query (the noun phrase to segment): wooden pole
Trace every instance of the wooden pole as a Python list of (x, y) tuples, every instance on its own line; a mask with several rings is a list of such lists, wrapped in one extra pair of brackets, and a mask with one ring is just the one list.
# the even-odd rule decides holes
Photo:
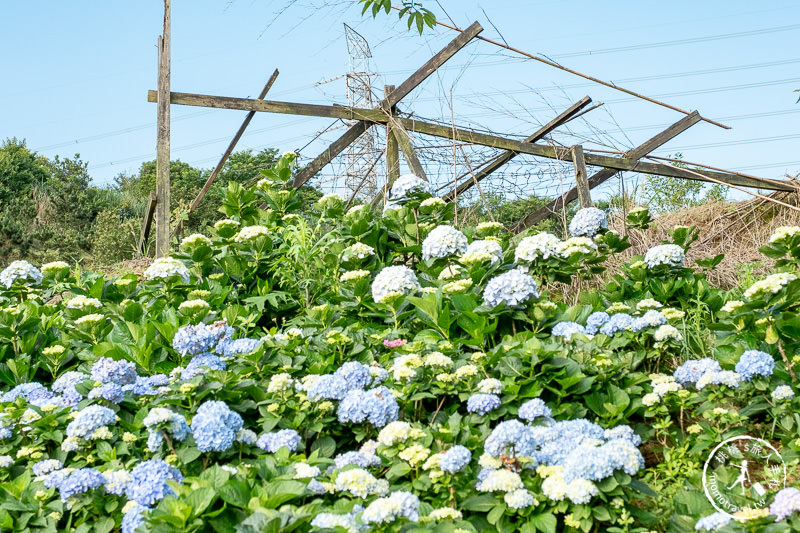
[[(390, 122), (386, 124), (386, 153), (387, 175), (384, 192), (385, 197), (392, 185), (400, 177), (399, 156), (399, 149), (397, 141), (392, 134), (392, 126)], [(395, 85), (386, 85), (384, 88), (384, 95), (386, 99), (395, 89)], [(397, 108), (393, 107), (388, 110), (394, 116)]]
[(592, 207), (593, 205), (591, 198), (583, 149), (581, 145), (575, 145), (571, 148), (576, 180), (576, 187), (579, 201), (581, 208)]
[[(188, 210), (187, 217), (197, 208), (208, 191), (216, 178), (223, 168), (249, 124), (257, 112), (252, 109), (247, 115), (216, 166)], [(279, 70), (276, 68), (259, 95), (258, 100), (263, 100), (271, 88), (279, 74)], [(183, 219), (178, 224), (175, 230), (175, 235), (180, 235), (183, 224)]]
[(171, 24), (170, 11), (170, 0), (164, 0), (163, 34), (159, 39), (158, 103), (157, 112), (157, 151), (156, 202), (156, 257), (162, 257), (169, 254), (170, 248), (170, 114), (170, 28)]
[(149, 236), (155, 211), (156, 201), (157, 203), (155, 191), (150, 191), (149, 198), (144, 217), (143, 223), (137, 248), (140, 254), (144, 254), (144, 250)]
[(396, 119), (392, 118), (390, 122), (393, 124), (391, 132), (404, 156), (406, 163), (413, 174), (425, 181), (429, 181), (423, 167), (416, 153), (409, 135), (406, 130), (401, 127), (397, 124)]

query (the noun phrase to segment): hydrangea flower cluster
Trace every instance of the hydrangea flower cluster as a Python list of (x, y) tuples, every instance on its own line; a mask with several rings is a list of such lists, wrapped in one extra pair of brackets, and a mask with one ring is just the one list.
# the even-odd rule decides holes
[(666, 320), (662, 314), (655, 310), (649, 310), (642, 317), (637, 317), (631, 322), (630, 329), (635, 332), (637, 332), (650, 327), (657, 327), (666, 324)]
[(420, 285), (414, 272), (410, 268), (400, 265), (384, 267), (378, 274), (374, 280), (371, 288), (373, 300), (378, 303), (382, 303), (393, 297), (410, 294), (420, 290)]
[(674, 267), (679, 267), (683, 265), (685, 254), (683, 247), (673, 244), (666, 244), (664, 245), (654, 246), (647, 251), (644, 257), (644, 261), (648, 268), (654, 268), (663, 265)]
[(190, 429), (185, 418), (181, 415), (165, 408), (157, 407), (150, 410), (148, 414), (143, 421), (143, 425), (148, 429), (149, 435), (147, 444), (150, 451), (155, 452), (160, 448), (164, 439), (162, 431), (167, 432), (174, 439), (178, 441), (184, 441), (190, 432)]
[(77, 412), (76, 416), (68, 425), (66, 431), (67, 436), (89, 440), (94, 432), (102, 427), (116, 424), (116, 413), (109, 408), (98, 405), (90, 405)]
[(130, 361), (122, 360), (115, 360), (105, 357), (101, 357), (96, 360), (91, 369), (91, 379), (103, 383), (112, 383), (120, 385), (129, 385), (134, 383), (139, 376), (136, 371), (136, 365)]
[(485, 240), (476, 240), (469, 244), (466, 250), (460, 258), (460, 262), (466, 265), (470, 265), (487, 263), (494, 265), (501, 263), (503, 259), (503, 252), (502, 245), (496, 240), (490, 238)]
[(707, 372), (700, 377), (695, 385), (697, 390), (701, 390), (710, 384), (719, 385), (724, 385), (730, 388), (738, 388), (740, 380), (740, 376), (737, 372), (722, 370), (724, 371)]
[(800, 490), (793, 487), (788, 487), (779, 491), (776, 495), (769, 509), (771, 515), (776, 515), (776, 521), (780, 521), (791, 516), (795, 512), (800, 510)]
[(71, 508), (72, 506), (69, 500), (100, 487), (104, 484), (105, 480), (102, 474), (98, 471), (92, 468), (81, 468), (68, 473), (60, 482), (57, 487), (59, 491), (62, 501), (67, 502), (67, 507)]
[(559, 243), (557, 247), (557, 252), (560, 257), (567, 259), (576, 254), (583, 255), (591, 255), (597, 250), (597, 246), (591, 238), (585, 237), (572, 237), (564, 241)]
[(587, 333), (584, 327), (576, 322), (564, 321), (556, 324), (551, 331), (551, 335), (557, 337), (562, 337), (566, 340), (570, 340), (573, 334), (579, 333), (580, 334), (586, 335)]
[(43, 278), (42, 273), (34, 266), (28, 262), (23, 260), (14, 261), (0, 273), (0, 284), (4, 285), (8, 290), (18, 280), (23, 283), (28, 283), (36, 285), (40, 284)]
[(700, 531), (715, 531), (730, 523), (731, 517), (727, 514), (721, 512), (717, 512), (710, 515), (700, 518), (695, 525), (695, 530)]
[(238, 243), (248, 243), (262, 237), (269, 237), (270, 231), (268, 227), (257, 225), (249, 226), (242, 227), (234, 237), (234, 241)]
[(586, 335), (592, 335), (596, 334), (601, 327), (610, 320), (610, 315), (603, 311), (599, 311), (591, 313), (587, 319), (585, 329)]
[(350, 390), (340, 403), (337, 412), (339, 423), (362, 423), (366, 421), (376, 427), (382, 427), (398, 419), (399, 407), (393, 394), (388, 388), (382, 386), (366, 390), (354, 389)]
[(438, 468), (447, 473), (453, 474), (467, 466), (471, 460), (472, 456), (471, 452), (466, 447), (459, 445), (455, 445), (439, 455)]
[(534, 398), (521, 405), (518, 412), (518, 418), (531, 422), (539, 418), (545, 419), (547, 421), (552, 420), (552, 411), (540, 398)]
[(775, 364), (774, 358), (770, 354), (757, 350), (747, 350), (741, 355), (740, 359), (735, 366), (735, 370), (741, 377), (745, 381), (750, 381), (756, 376), (761, 376), (768, 377), (772, 374)]
[(798, 279), (796, 275), (791, 273), (777, 273), (769, 276), (763, 280), (758, 281), (752, 284), (744, 293), (744, 297), (748, 299), (762, 299), (772, 295), (777, 294), (780, 290), (791, 282)]
[(718, 362), (710, 358), (703, 358), (698, 360), (687, 360), (676, 369), (673, 374), (678, 383), (685, 386), (687, 384), (696, 384), (699, 379), (706, 373), (711, 372), (720, 372), (721, 368)]
[(268, 433), (261, 435), (256, 442), (257, 447), (270, 453), (276, 453), (280, 448), (285, 447), (291, 451), (295, 451), (302, 441), (301, 437), (295, 430), (289, 429), (284, 429), (276, 432)]
[(630, 329), (633, 323), (633, 317), (626, 313), (616, 313), (609, 318), (599, 329), (600, 333), (607, 336), (612, 336), (619, 332), (625, 331)]
[(538, 298), (539, 295), (537, 285), (533, 278), (517, 269), (515, 269), (499, 275), (491, 279), (487, 284), (483, 294), (485, 304), (491, 307), (495, 307), (504, 303), (509, 306), (513, 307), (521, 304), (532, 298)]
[(404, 174), (397, 179), (392, 185), (389, 197), (392, 200), (400, 200), (406, 197), (413, 192), (431, 192), (430, 187), (430, 183), (412, 174)]
[(423, 260), (443, 258), (453, 255), (462, 254), (467, 251), (468, 245), (467, 237), (460, 231), (449, 225), (440, 225), (433, 229), (423, 241), (422, 246), (422, 256)]
[(156, 258), (151, 265), (144, 271), (144, 275), (147, 280), (161, 279), (166, 280), (177, 278), (181, 280), (184, 284), (190, 283), (190, 272), (184, 263), (177, 259), (170, 257)]
[(152, 459), (140, 463), (130, 472), (131, 478), (125, 489), (126, 497), (144, 507), (149, 507), (155, 504), (166, 496), (174, 493), (167, 483), (167, 479), (181, 484), (183, 477), (179, 471), (161, 459)]
[(342, 260), (346, 262), (355, 259), (361, 260), (376, 254), (373, 247), (361, 242), (357, 242), (349, 246), (342, 251)]
[(786, 400), (790, 400), (794, 398), (795, 394), (791, 386), (787, 385), (779, 385), (772, 391), (771, 396), (773, 400), (779, 400), (777, 401)]
[(397, 518), (404, 517), (415, 523), (419, 520), (419, 507), (420, 503), (417, 496), (407, 491), (396, 491), (384, 498), (379, 498), (371, 503), (367, 507), (361, 514), (361, 520), (367, 524), (386, 524), (395, 521)]
[(544, 232), (535, 235), (523, 238), (516, 247), (515, 254), (515, 262), (522, 265), (527, 265), (540, 259), (545, 260), (558, 255), (559, 247), (561, 241), (557, 236)]
[(794, 237), (800, 234), (800, 227), (796, 226), (783, 226), (775, 229), (769, 239), (769, 244), (783, 244), (786, 240)]
[(190, 354), (195, 355), (214, 350), (222, 339), (233, 335), (233, 329), (223, 320), (208, 325), (204, 324), (199, 324), (195, 326), (189, 325), (179, 328), (174, 337), (172, 343), (174, 349), (183, 355)]
[(578, 210), (569, 224), (569, 231), (572, 236), (582, 236), (593, 237), (602, 229), (607, 229), (608, 224), (605, 213), (600, 209), (593, 207), (589, 207)]
[(191, 424), (191, 430), (198, 448), (201, 452), (216, 451), (224, 451), (230, 448), (236, 440), (237, 433), (242, 429), (243, 421), (240, 415), (229, 408), (223, 401), (207, 401), (199, 406)]
[(467, 411), (471, 413), (476, 413), (480, 415), (485, 415), (495, 409), (499, 408), (501, 404), (500, 398), (495, 394), (474, 394), (468, 398), (467, 405)]
[(683, 338), (681, 334), (678, 329), (670, 325), (666, 324), (658, 327), (658, 329), (654, 332), (653, 337), (656, 342), (664, 342), (671, 339), (677, 342), (682, 342)]

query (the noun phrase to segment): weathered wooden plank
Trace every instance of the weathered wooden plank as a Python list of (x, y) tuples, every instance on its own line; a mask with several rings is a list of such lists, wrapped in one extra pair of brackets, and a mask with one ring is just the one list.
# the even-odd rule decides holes
[[(395, 138), (391, 133), (391, 124), (387, 123), (386, 148), (386, 158), (387, 172), (386, 181), (384, 189), (384, 194), (390, 189), (392, 185), (400, 176), (399, 155), (399, 147)], [(387, 85), (384, 89), (384, 94), (385, 98), (396, 89), (393, 85)], [(390, 112), (393, 116), (396, 110), (391, 107)]]
[(406, 163), (413, 174), (422, 179), (428, 182), (428, 179), (423, 167), (416, 153), (409, 135), (403, 128), (398, 126), (396, 121), (392, 119), (391, 124), (392, 124), (391, 133), (394, 137), (406, 161)]
[[(480, 24), (475, 22), (468, 29), (461, 33), (427, 62), (380, 103), (379, 107), (386, 111), (394, 106), (470, 41), (475, 36), (483, 30)], [(296, 174), (293, 185), (298, 187), (310, 179), (368, 128), (367, 123), (359, 121), (346, 132), (313, 161)]]
[(171, 11), (170, 0), (164, 0), (163, 34), (159, 40), (159, 57), (158, 90), (159, 102), (157, 108), (157, 156), (156, 195), (157, 199), (155, 219), (156, 225), (156, 236), (155, 253), (156, 257), (162, 257), (169, 254), (170, 246), (170, 110), (169, 96), (170, 92), (170, 41)]
[(146, 208), (139, 240), (137, 244), (137, 250), (142, 254), (144, 253), (144, 249), (150, 234), (152, 224), (155, 212), (156, 202), (157, 204), (156, 194), (154, 191), (150, 191), (149, 196), (148, 203)]
[[(338, 118), (348, 120), (365, 120), (375, 122), (385, 121), (386, 117), (381, 110), (366, 109), (335, 105), (332, 106), (242, 98), (175, 92), (171, 92), (170, 97), (171, 104), (247, 111), (333, 118)], [(158, 101), (157, 92), (150, 90), (148, 94), (148, 101), (153, 102)]]
[[(635, 161), (635, 166), (629, 170), (641, 172), (637, 167), (642, 168), (638, 159), (664, 144), (701, 120), (699, 113), (695, 111), (689, 115), (676, 122), (666, 129), (638, 146), (630, 150), (623, 155), (623, 159)], [(519, 232), (544, 219), (551, 213), (557, 212), (578, 196), (577, 188), (573, 188), (547, 205), (528, 215), (512, 227), (512, 231)], [(589, 188), (594, 188), (613, 176), (620, 170), (604, 165), (599, 165), (606, 167), (593, 175), (588, 181)], [(666, 175), (661, 172), (656, 173)]]
[[(219, 161), (195, 199), (190, 206), (187, 214), (187, 218), (197, 208), (215, 180), (217, 176), (221, 171), (249, 124), (255, 115), (257, 111), (250, 111), (246, 117)], [(280, 71), (276, 68), (259, 95), (258, 99), (262, 101), (273, 85)], [(180, 235), (183, 224), (183, 219), (177, 225), (175, 232), (176, 235)]]
[[(520, 153), (512, 151), (507, 151), (495, 158), (487, 165), (482, 168), (474, 174), (468, 173), (460, 177), (458, 181), (466, 178), (455, 190), (448, 193), (442, 198), (446, 201), (451, 201), (488, 176), (516, 157)], [(523, 141), (527, 143), (534, 143), (547, 135), (564, 123), (568, 121), (592, 101), (589, 96), (586, 96), (568, 108)]]
[(580, 204), (582, 208), (591, 207), (593, 206), (590, 193), (590, 189), (588, 181), (583, 149), (581, 145), (574, 145), (571, 150), (576, 179), (576, 187)]

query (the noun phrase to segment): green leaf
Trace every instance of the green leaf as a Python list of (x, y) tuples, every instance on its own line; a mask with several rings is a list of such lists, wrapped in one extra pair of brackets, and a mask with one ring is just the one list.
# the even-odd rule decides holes
[(470, 511), (481, 512), (489, 512), (497, 503), (497, 499), (491, 495), (485, 494), (480, 495), (474, 495), (467, 498), (461, 505), (462, 508)]
[(250, 487), (245, 481), (237, 479), (232, 479), (219, 488), (219, 495), (224, 501), (231, 505), (242, 508), (247, 508), (251, 496), (250, 493)]
[(549, 513), (543, 514), (530, 516), (530, 522), (534, 524), (538, 530), (547, 533), (555, 533), (557, 525), (557, 520), (553, 514)]
[(198, 516), (202, 514), (211, 504), (216, 499), (217, 495), (213, 488), (203, 487), (191, 491), (185, 499), (185, 502), (193, 508), (193, 515)]

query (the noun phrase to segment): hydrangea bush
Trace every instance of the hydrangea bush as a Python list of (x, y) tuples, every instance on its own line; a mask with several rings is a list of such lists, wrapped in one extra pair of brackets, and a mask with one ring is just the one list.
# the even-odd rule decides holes
[[(627, 262), (621, 272), (568, 304), (555, 298), (551, 283), (589, 278), (602, 270), (605, 259), (627, 247), (627, 239), (607, 230), (596, 212), (583, 212), (571, 226), (574, 236), (565, 240), (550, 234), (523, 235), (516, 243), (497, 224), (455, 229), (452, 207), (431, 196), (428, 183), (411, 175), (400, 178), (389, 193), (390, 210), (343, 206), (343, 199), (329, 194), (314, 206), (316, 215), (299, 215), (299, 192), (281, 186), (290, 180), (295, 157), (289, 153), (252, 188), (230, 184), (213, 234), (188, 236), (174, 255), (154, 262), (140, 280), (132, 274), (110, 279), (59, 263), (41, 266), (14, 263), (3, 272), (0, 287), (0, 531), (335, 531), (544, 532), (577, 531), (800, 531), (800, 500), (791, 480), (797, 479), (796, 337), (800, 321), (794, 228), (780, 230), (766, 247), (787, 258), (781, 271), (730, 294), (709, 287), (704, 274), (712, 261), (690, 268), (685, 259), (696, 231), (676, 227), (669, 242)], [(782, 451), (790, 478), (786, 488), (765, 483), (764, 510), (737, 516), (716, 515), (699, 482), (705, 456), (724, 439), (743, 434), (765, 439)]]

